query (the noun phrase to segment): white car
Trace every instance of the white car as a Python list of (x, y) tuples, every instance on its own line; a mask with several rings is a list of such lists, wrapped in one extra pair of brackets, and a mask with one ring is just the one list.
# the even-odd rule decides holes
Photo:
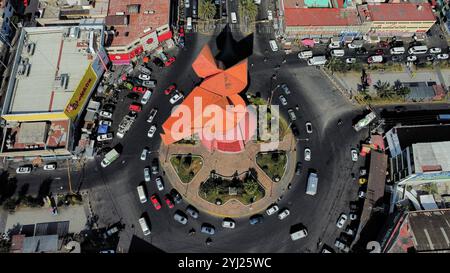
[(356, 213), (350, 213), (349, 216), (350, 220), (354, 221), (355, 220), (358, 218)]
[(356, 58), (346, 58), (346, 63), (348, 64), (352, 64), (356, 62)]
[(429, 53), (434, 54), (438, 54), (442, 52), (441, 48), (436, 48), (435, 46), (434, 48), (430, 48), (429, 51)]
[(308, 122), (305, 124), (307, 133), (311, 134), (312, 132), (312, 123), (310, 122)]
[(337, 227), (339, 228), (343, 228), (343, 226), (344, 226), (346, 222), (348, 217), (347, 216), (345, 213), (342, 213), (338, 219), (338, 220), (336, 224)]
[(340, 42), (338, 42), (334, 41), (336, 42), (332, 42), (327, 46), (331, 49), (335, 49), (340, 48), (341, 44), (340, 46)]
[(273, 20), (273, 15), (271, 10), (268, 10), (267, 12), (267, 16), (268, 20)]
[(285, 97), (282, 95), (281, 96), (280, 94), (279, 99), (283, 106), (286, 106), (287, 105), (287, 101)]
[(439, 54), (435, 57), (440, 60), (444, 60), (449, 58), (449, 55), (447, 54)]
[(112, 121), (106, 120), (101, 120), (99, 123), (99, 125), (103, 125), (110, 126), (112, 125)]
[(178, 101), (183, 98), (183, 95), (182, 94), (178, 92), (174, 92), (174, 95), (170, 98), (169, 102), (172, 104), (174, 104)]
[(283, 220), (284, 219), (290, 215), (290, 213), (289, 209), (285, 208), (287, 209), (283, 209), (280, 213), (279, 211), (278, 218), (279, 220)]
[(57, 165), (56, 163), (47, 163), (49, 164), (46, 164), (43, 166), (43, 170), (49, 171), (54, 170), (56, 169)]
[(19, 174), (26, 174), (31, 173), (32, 169), (32, 167), (30, 166), (20, 166), (22, 167), (18, 167), (16, 170), (16, 173)]
[(269, 216), (275, 213), (279, 210), (279, 207), (277, 205), (273, 205), (269, 207), (266, 211), (267, 215), (269, 215)]
[(112, 117), (112, 113), (110, 112), (104, 111), (100, 111), (99, 115), (101, 116), (99, 117), (105, 117), (103, 118), (111, 119)]
[(148, 148), (144, 148), (141, 154), (140, 159), (142, 160), (146, 160), (146, 159), (148, 152)]
[(368, 63), (381, 63), (383, 61), (383, 57), (379, 55), (373, 55), (375, 56), (370, 56), (367, 60)]
[(145, 168), (144, 169), (144, 178), (146, 182), (150, 182), (150, 171), (148, 167), (147, 167)]
[(163, 191), (164, 189), (164, 185), (163, 185), (161, 177), (157, 177), (155, 181), (156, 184), (159, 191)]
[(413, 55), (411, 55), (407, 57), (407, 60), (408, 62), (412, 62), (417, 60), (417, 56)]
[(148, 137), (151, 138), (153, 137), (155, 132), (156, 132), (156, 126), (154, 125), (152, 125), (149, 130), (148, 133)]
[(358, 197), (362, 199), (365, 198), (366, 194), (365, 192), (361, 190), (361, 191), (358, 192)]
[(150, 80), (150, 76), (146, 74), (141, 73), (141, 74), (138, 75), (138, 78), (141, 80), (146, 81)]
[(352, 161), (356, 162), (357, 160), (358, 162), (358, 154), (356, 149), (351, 149), (351, 155)]
[(100, 141), (98, 142), (103, 141), (112, 140), (113, 138), (113, 134), (111, 133), (107, 133), (105, 134), (101, 134), (97, 136), (97, 141)]
[(304, 160), (306, 161), (310, 161), (311, 159), (311, 150), (309, 148), (305, 148), (304, 151)]
[(225, 228), (233, 229), (235, 228), (235, 224), (234, 220), (233, 220), (230, 218), (225, 218), (224, 220), (223, 218), (222, 227)]
[(149, 116), (147, 120), (148, 123), (151, 123), (155, 117), (158, 111), (156, 108), (153, 108), (150, 112)]

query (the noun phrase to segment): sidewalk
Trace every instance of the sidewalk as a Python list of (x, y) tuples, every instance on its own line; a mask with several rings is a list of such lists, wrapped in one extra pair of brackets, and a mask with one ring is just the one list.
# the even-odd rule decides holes
[[(195, 206), (200, 210), (213, 214), (220, 217), (238, 217), (249, 216), (265, 209), (272, 203), (286, 190), (287, 186), (291, 181), (294, 175), (296, 160), (296, 151), (295, 153), (296, 142), (292, 134), (287, 134), (277, 149), (286, 151), (288, 159), (285, 173), (280, 182), (273, 182), (256, 163), (256, 155), (261, 149), (261, 145), (251, 142), (246, 143), (246, 148), (244, 152), (236, 154), (229, 154), (217, 152), (209, 152), (203, 145), (199, 144), (195, 146), (185, 145), (172, 145), (168, 146), (162, 145), (160, 154), (161, 156), (160, 160), (167, 177), (172, 184), (183, 196), (187, 201)], [(257, 172), (259, 182), (265, 190), (265, 197), (250, 205), (244, 205), (238, 201), (233, 199), (220, 206), (210, 203), (203, 199), (197, 194), (201, 183), (209, 178), (211, 170), (216, 170), (220, 175), (231, 176), (236, 172), (240, 173), (248, 171), (249, 168), (254, 168)], [(193, 179), (190, 183), (184, 184), (178, 177), (169, 160), (172, 155), (190, 153), (203, 157), (203, 167)]]

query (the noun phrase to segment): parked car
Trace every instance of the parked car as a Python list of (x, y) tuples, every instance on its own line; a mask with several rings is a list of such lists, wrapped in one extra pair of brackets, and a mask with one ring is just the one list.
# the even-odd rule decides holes
[(197, 219), (199, 217), (199, 213), (197, 209), (191, 205), (189, 205), (186, 210), (186, 211), (192, 218)]
[(164, 63), (160, 58), (156, 57), (154, 59), (153, 57), (153, 62), (156, 66), (160, 67), (164, 67), (165, 66)]
[(137, 113), (141, 112), (142, 108), (141, 105), (133, 103), (129, 105), (129, 110)]
[(100, 111), (99, 116), (104, 118), (111, 119), (112, 117), (112, 113), (110, 112), (104, 111)]
[(369, 64), (372, 63), (381, 63), (383, 61), (383, 57), (379, 55), (373, 55), (375, 56), (370, 56), (367, 61)]
[(362, 190), (361, 189), (358, 193), (358, 198), (362, 199), (366, 197), (366, 193)]
[(392, 61), (395, 62), (399, 62), (403, 61), (403, 56), (399, 55), (392, 55), (391, 58)]
[(349, 217), (351, 221), (353, 221), (357, 219), (358, 217), (356, 213), (353, 212), (349, 214)]
[(138, 79), (145, 81), (146, 80), (150, 80), (150, 75), (149, 75), (142, 73), (138, 75)]
[(286, 98), (282, 95), (280, 95), (279, 98), (280, 101), (283, 106), (286, 106), (288, 104)]
[(142, 86), (149, 88), (153, 88), (156, 87), (156, 81), (154, 80), (145, 80), (147, 81), (142, 81)]
[(409, 55), (411, 56), (407, 56), (407, 60), (408, 62), (412, 62), (417, 60), (417, 56), (413, 55)]
[(43, 170), (49, 171), (54, 170), (57, 168), (57, 163), (55, 162), (51, 163), (48, 163), (43, 166)]
[(286, 95), (289, 95), (291, 92), (287, 84), (285, 83), (284, 83), (280, 85), (280, 87)]
[(300, 175), (301, 173), (301, 169), (302, 165), (301, 167), (301, 162), (297, 162), (295, 171), (296, 175)]
[(168, 67), (169, 66), (175, 62), (176, 58), (172, 56), (173, 57), (169, 57), (167, 61), (164, 62), (164, 66)]
[(311, 150), (309, 148), (305, 148), (304, 151), (304, 160), (306, 161), (310, 161), (311, 159)]
[(296, 116), (293, 110), (294, 109), (288, 109), (288, 114), (291, 121), (295, 121), (296, 120)]
[(147, 155), (149, 151), (148, 148), (144, 148), (142, 151), (140, 158), (142, 160), (146, 160)]
[(159, 162), (157, 158), (155, 158), (152, 162), (151, 170), (152, 174), (158, 174), (159, 172)]
[(278, 206), (274, 204), (275, 205), (270, 206), (266, 211), (267, 215), (269, 215), (269, 216), (275, 213), (279, 210), (279, 207)]
[(375, 52), (376, 55), (384, 55), (384, 50), (382, 49), (377, 49)]
[(164, 199), (166, 203), (169, 208), (173, 208), (174, 206), (174, 204), (170, 195), (169, 194), (165, 194)]
[(233, 219), (229, 218), (224, 218), (222, 222), (222, 227), (225, 228), (234, 229), (235, 227), (235, 221)]
[(156, 194), (153, 194), (150, 198), (152, 204), (156, 210), (160, 210), (161, 209), (161, 205), (158, 197)]
[(336, 239), (335, 243), (335, 247), (344, 252), (348, 252), (349, 250), (349, 248), (345, 243), (338, 239)]
[(184, 97), (180, 92), (177, 91), (176, 90), (172, 96), (169, 101), (171, 104), (175, 104), (178, 101)]
[(215, 229), (212, 225), (208, 224), (202, 224), (201, 228), (201, 232), (206, 234), (213, 235), (215, 234)]
[(146, 182), (150, 182), (151, 178), (150, 177), (150, 169), (147, 167), (145, 167), (144, 170), (144, 178)]
[(351, 149), (351, 155), (352, 161), (356, 162), (357, 160), (358, 162), (358, 153), (356, 149)]
[(339, 47), (341, 46), (340, 42), (336, 41), (332, 42), (328, 45), (328, 48), (333, 49), (341, 48)]
[(432, 55), (429, 55), (425, 58), (427, 58), (427, 61), (432, 61), (436, 58)]
[(445, 60), (449, 58), (449, 54), (439, 54), (435, 57), (439, 60)]
[(148, 134), (147, 134), (149, 138), (152, 138), (154, 135), (156, 131), (156, 127), (153, 123), (153, 125), (151, 125), (150, 130), (149, 128)]
[(99, 125), (105, 125), (110, 127), (112, 125), (112, 121), (108, 120), (100, 120), (99, 123)]
[(345, 224), (347, 220), (348, 217), (347, 216), (345, 213), (342, 213), (338, 219), (338, 220), (336, 224), (336, 225), (338, 228), (342, 228)]
[(442, 52), (442, 49), (440, 48), (434, 47), (429, 49), (429, 53), (434, 54), (438, 54)]
[(176, 204), (178, 204), (182, 201), (182, 197), (179, 192), (175, 189), (172, 189), (170, 193), (174, 200)]
[(113, 134), (111, 133), (108, 133), (104, 134), (99, 134), (97, 137), (97, 141), (101, 142), (102, 141), (112, 140), (113, 138)]
[(358, 55), (364, 55), (368, 54), (368, 52), (366, 48), (362, 47), (361, 48), (357, 48), (355, 49), (355, 53)]
[(264, 218), (263, 217), (262, 215), (254, 215), (249, 218), (249, 223), (252, 225), (254, 225), (262, 223)]
[(150, 112), (149, 116), (147, 120), (148, 123), (151, 123), (155, 117), (158, 111), (158, 109), (154, 108), (150, 111)]
[(174, 213), (174, 220), (181, 224), (186, 225), (188, 221), (188, 220), (185, 216), (181, 211), (178, 211)]
[(307, 133), (310, 134), (312, 133), (312, 123), (311, 122), (307, 122), (305, 125)]
[(136, 86), (132, 88), (132, 91), (137, 93), (144, 94), (147, 90), (148, 92), (148, 89), (144, 87), (140, 86)]
[(283, 220), (284, 219), (290, 215), (290, 213), (289, 209), (286, 208), (284, 209), (278, 213), (278, 218), (279, 220)]
[(32, 167), (30, 166), (21, 166), (17, 168), (16, 171), (17, 174), (26, 174), (31, 173), (32, 169)]
[(159, 191), (163, 191), (164, 190), (164, 186), (162, 180), (162, 178), (161, 177), (157, 177), (155, 180), (156, 186), (157, 184), (157, 188)]
[(173, 91), (176, 90), (176, 84), (172, 84), (164, 90), (164, 92), (167, 96), (168, 95)]
[(345, 60), (347, 64), (352, 64), (356, 62), (356, 58), (346, 58), (346, 60)]

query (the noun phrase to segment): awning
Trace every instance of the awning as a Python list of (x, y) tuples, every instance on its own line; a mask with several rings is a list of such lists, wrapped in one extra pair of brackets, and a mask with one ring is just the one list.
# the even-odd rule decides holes
[(109, 58), (113, 64), (118, 65), (125, 64), (129, 64), (130, 62), (130, 54), (128, 53), (124, 53), (120, 54), (108, 54)]
[(158, 36), (158, 40), (159, 42), (163, 42), (164, 41), (172, 38), (172, 31), (167, 31), (169, 32), (166, 32)]

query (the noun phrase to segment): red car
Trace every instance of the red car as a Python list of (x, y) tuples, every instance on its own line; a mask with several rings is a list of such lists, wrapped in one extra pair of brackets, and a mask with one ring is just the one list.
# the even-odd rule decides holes
[(182, 26), (180, 26), (179, 31), (179, 37), (184, 37), (185, 33), (184, 32), (184, 27)]
[(159, 201), (158, 196), (155, 194), (153, 194), (150, 199), (151, 199), (151, 203), (152, 203), (156, 210), (160, 210), (161, 209), (161, 205)]
[(387, 48), (390, 47), (389, 43), (386, 41), (380, 41), (379, 44), (379, 46), (383, 48)]
[(170, 66), (174, 61), (175, 63), (176, 58), (175, 60), (175, 57), (169, 57), (168, 60), (163, 64), (167, 67)]
[(173, 91), (176, 89), (176, 84), (172, 84), (167, 88), (166, 88), (164, 92), (167, 96), (168, 95)]
[(164, 199), (166, 203), (169, 208), (173, 208), (174, 206), (174, 204), (172, 200), (170, 195), (168, 194), (167, 193), (164, 197)]
[(385, 52), (381, 49), (377, 49), (376, 52), (377, 55), (383, 55), (384, 53)]
[(135, 104), (130, 104), (129, 109), (130, 111), (137, 112), (141, 112), (142, 108), (141, 105)]
[(135, 92), (143, 94), (149, 89), (143, 87), (139, 87), (135, 86), (136, 87), (133, 87), (132, 91)]

